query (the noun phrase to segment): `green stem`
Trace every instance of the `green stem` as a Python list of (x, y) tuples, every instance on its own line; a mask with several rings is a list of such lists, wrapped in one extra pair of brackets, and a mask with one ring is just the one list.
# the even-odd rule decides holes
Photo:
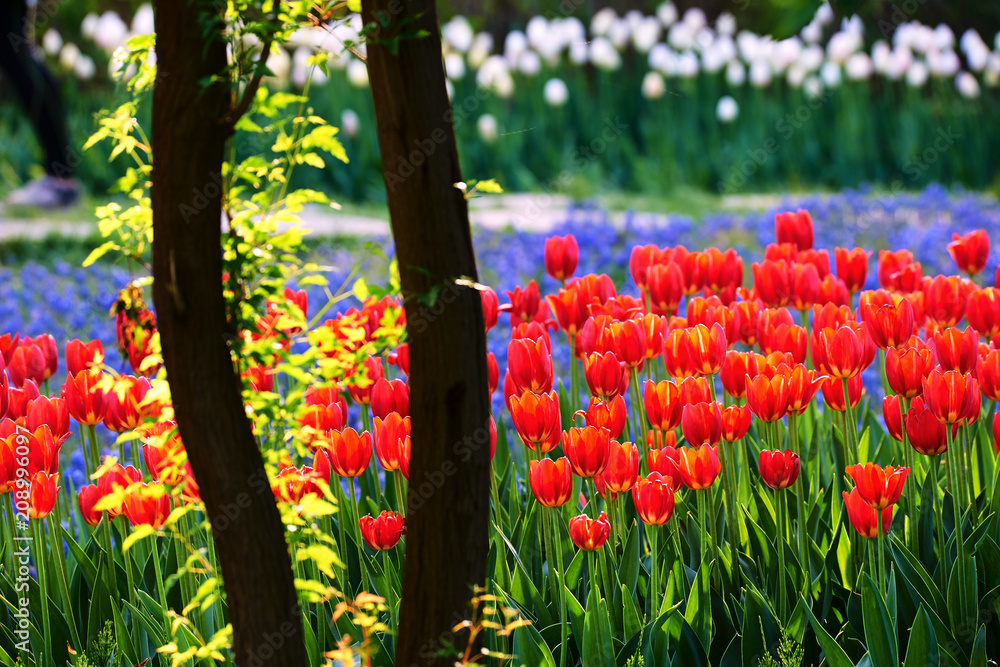
[(565, 667), (568, 650), (567, 642), (568, 638), (567, 608), (565, 587), (562, 574), (563, 564), (562, 543), (559, 536), (559, 527), (561, 516), (559, 508), (551, 508), (550, 527), (552, 534), (552, 540), (555, 546), (556, 574), (558, 578), (558, 589), (559, 594), (561, 639), (560, 646), (560, 667)]
[(397, 469), (393, 472), (394, 478), (394, 483), (397, 505), (397, 511), (401, 514), (405, 516), (406, 504), (406, 495), (404, 490), (405, 480), (401, 471)]
[(877, 534), (878, 544), (878, 587), (884, 597), (886, 595), (887, 583), (886, 568), (884, 555), (885, 551), (883, 528), (883, 514), (881, 510), (876, 510), (878, 535)]
[[(911, 483), (905, 486), (907, 502), (907, 533), (910, 549), (914, 554), (919, 554), (919, 544), (917, 532), (918, 502), (916, 485)], [(903, 444), (903, 450), (905, 465), (911, 469), (911, 475), (915, 468), (915, 457), (913, 449), (909, 446), (905, 420), (908, 409), (905, 397), (900, 396), (899, 400), (900, 404)]]
[(783, 625), (786, 621), (787, 617), (786, 568), (785, 545), (786, 539), (787, 513), (785, 507), (784, 492), (778, 491), (775, 495), (778, 530), (777, 545), (779, 565), (778, 569), (779, 589), (779, 623)]
[[(964, 543), (963, 530), (961, 512), (959, 508), (959, 499), (956, 494), (958, 487), (958, 471), (955, 469), (961, 455), (953, 449), (953, 441), (951, 424), (945, 424), (948, 444), (948, 465), (949, 483), (953, 496), (953, 508), (955, 528), (956, 560), (958, 571), (959, 582), (965, 582)], [(965, 609), (965, 600), (964, 585), (958, 586), (961, 603), (960, 609)], [(953, 619), (957, 623), (961, 623), (965, 619)]]
[[(336, 496), (340, 510), (337, 522), (338, 526), (338, 549), (342, 558), (344, 565), (341, 572), (342, 580), (341, 584), (344, 594), (349, 594), (349, 562), (347, 557), (346, 538), (346, 523), (348, 519), (352, 519), (352, 523), (360, 517), (348, 517), (348, 511), (345, 492), (343, 486), (343, 479), (338, 476), (334, 476), (336, 488)], [(352, 477), (351, 480), (351, 495), (354, 496), (354, 481)]]
[(112, 595), (113, 599), (118, 599), (117, 580), (115, 569), (115, 565), (114, 552), (112, 548), (111, 533), (111, 518), (109, 514), (104, 512), (104, 525), (101, 534), (102, 545), (106, 555), (108, 568), (107, 575), (107, 585)]
[[(357, 554), (362, 581), (366, 591), (374, 593), (368, 575), (363, 552), (363, 540), (361, 536), (360, 524), (355, 521)], [(360, 520), (358, 501), (352, 486), (352, 490), (350, 494), (355, 516)]]
[(800, 457), (800, 475), (794, 486), (794, 491), (797, 504), (797, 515), (799, 520), (798, 541), (800, 563), (803, 573), (803, 594), (810, 600), (812, 583), (811, 568), (808, 553), (808, 539), (809, 523), (805, 500), (807, 491), (801, 469), (805, 467), (805, 462), (802, 458), (803, 454), (800, 450), (798, 439), (797, 415), (791, 414), (789, 418), (789, 431), (791, 451)]
[(550, 523), (551, 517), (550, 513), (546, 511), (541, 512), (542, 529), (543, 547), (545, 550), (545, 556), (549, 566), (549, 576), (547, 577), (549, 584), (551, 599), (555, 603), (558, 599), (559, 592), (556, 575), (555, 551), (552, 544)]
[(659, 526), (646, 525), (650, 546), (651, 562), (650, 575), (650, 587), (649, 596), (651, 599), (651, 617), (653, 617), (658, 613), (660, 604), (659, 599), (658, 573), (660, 565), (658, 537)]
[(166, 597), (166, 590), (162, 573), (159, 556), (159, 551), (156, 544), (157, 540), (155, 536), (151, 538), (153, 547), (151, 550), (151, 558), (153, 563), (157, 586), (158, 596), (162, 614), (163, 614), (164, 638), (168, 640), (171, 638), (171, 625), (168, 617), (166, 613), (169, 608)]
[(845, 438), (848, 438), (851, 446), (850, 452), (854, 463), (860, 463), (858, 445), (854, 436), (856, 435), (857, 422), (854, 418), (849, 395), (848, 381), (845, 377), (842, 381), (845, 401), (845, 416), (846, 421), (845, 428)]
[[(933, 474), (935, 482), (932, 498), (932, 514), (935, 518), (935, 530), (939, 547), (939, 558), (944, 562), (947, 544), (944, 532), (943, 523), (943, 503), (939, 509), (938, 504), (941, 491), (940, 472), (942, 465), (943, 455), (939, 454), (933, 458), (934, 463), (932, 469), (928, 474)], [(946, 424), (946, 429), (950, 426)]]
[[(39, 586), (43, 628), (43, 639), (51, 637), (50, 625), (46, 545), (44, 535), (44, 519), (36, 520), (29, 519), (32, 535), (32, 539), (35, 550), (35, 562)], [(43, 661), (51, 666), (55, 664), (51, 652), (43, 650)]]

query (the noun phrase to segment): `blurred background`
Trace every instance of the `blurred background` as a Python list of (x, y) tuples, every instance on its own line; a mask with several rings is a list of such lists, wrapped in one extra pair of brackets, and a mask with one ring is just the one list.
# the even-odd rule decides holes
[[(927, 0), (825, 4), (803, 0), (677, 2), (568, 0), (460, 0), (441, 4), (446, 65), (464, 174), (469, 179), (495, 179), (508, 192), (553, 192), (577, 201), (599, 196), (629, 202), (697, 202), (735, 195), (832, 191), (856, 187), (894, 192), (919, 190), (934, 182), (952, 189), (1000, 190), (995, 165), (1000, 149), (1000, 15), (994, 3), (961, 3)], [(131, 0), (68, 0), (34, 5), (35, 42), (61, 85), (73, 144), (79, 148), (78, 176), (87, 194), (81, 209), (89, 212), (125, 167), (100, 149), (82, 150), (100, 112), (129, 99), (118, 54), (130, 37), (155, 30), (151, 6)], [(324, 170), (299, 170), (298, 185), (322, 190), (341, 201), (381, 205), (385, 196), (364, 62), (345, 47), (360, 40), (357, 15), (298, 32), (289, 47), (270, 53), (268, 88), (307, 93), (313, 112), (340, 127), (350, 165), (331, 160)], [(6, 81), (0, 75), (0, 197), (40, 174), (40, 151)], [(317, 53), (326, 54), (322, 69), (306, 64)], [(147, 106), (138, 111), (140, 123), (148, 120)]]

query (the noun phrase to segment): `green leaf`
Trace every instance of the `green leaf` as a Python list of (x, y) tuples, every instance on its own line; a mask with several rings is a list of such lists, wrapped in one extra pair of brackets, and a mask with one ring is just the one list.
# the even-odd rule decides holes
[(893, 623), (888, 611), (885, 601), (870, 577), (866, 574), (862, 582), (862, 606), (866, 644), (873, 667), (898, 667), (898, 656), (897, 639), (893, 629)]
[(588, 601), (585, 618), (585, 627), (583, 649), (583, 664), (588, 665), (613, 665), (615, 661), (615, 654), (613, 646), (609, 612), (606, 603), (601, 597), (597, 589), (592, 587)]
[(854, 664), (849, 658), (844, 650), (841, 646), (826, 630), (818, 620), (804, 600), (800, 600), (800, 605), (806, 613), (807, 617), (817, 639), (818, 644), (823, 652), (826, 663), (830, 667), (854, 667)]
[(765, 656), (770, 655), (775, 659), (777, 658), (772, 649), (777, 647), (780, 642), (781, 634), (780, 627), (772, 611), (762, 595), (753, 584), (748, 583), (746, 590), (746, 601), (742, 629), (742, 654), (744, 667), (757, 667), (757, 663)]
[(129, 631), (114, 599), (109, 598), (113, 614), (113, 618), (117, 645), (118, 649), (125, 654), (134, 665), (140, 664), (140, 659), (130, 635)]
[(85, 268), (90, 266), (109, 251), (118, 248), (117, 242), (109, 241), (102, 244), (90, 252), (84, 261), (82, 265)]
[(515, 628), (513, 635), (513, 653), (515, 657), (513, 664), (536, 665), (543, 667), (555, 667), (555, 661), (549, 648), (540, 634), (532, 624)]
[(695, 579), (685, 612), (684, 617), (695, 632), (706, 652), (710, 649), (712, 636), (712, 621), (710, 591), (710, 579), (712, 562), (710, 561), (700, 567)]
[(904, 667), (939, 667), (941, 658), (937, 639), (932, 622), (924, 606), (920, 605), (911, 630), (905, 658)]
[(984, 667), (988, 664), (986, 650), (986, 630), (985, 626), (980, 626), (975, 638), (972, 651), (972, 658), (970, 663), (970, 667)]
[[(965, 577), (964, 581), (959, 578), (959, 568), (956, 562), (952, 569), (948, 584), (948, 608), (950, 612), (953, 626), (956, 630), (975, 627), (978, 603), (977, 588), (976, 562), (966, 549), (961, 557), (964, 557)], [(965, 605), (961, 605), (964, 599)]]
[(641, 620), (633, 598), (633, 594), (634, 588), (630, 589), (624, 584), (622, 584), (623, 618), (623, 637), (627, 641), (640, 632), (642, 628)]

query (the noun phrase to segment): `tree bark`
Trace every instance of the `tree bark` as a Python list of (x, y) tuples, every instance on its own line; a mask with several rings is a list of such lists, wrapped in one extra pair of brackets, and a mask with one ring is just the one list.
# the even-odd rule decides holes
[[(234, 661), (242, 667), (307, 665), (299, 609), (283, 527), (241, 397), (241, 385), (228, 344), (235, 332), (227, 330), (221, 275), (221, 192), (218, 186), (227, 135), (219, 121), (229, 112), (231, 93), (224, 74), (227, 60), (220, 18), (226, 3), (185, 0), (155, 1), (158, 68), (152, 115), (153, 173), (152, 179), (154, 299), (162, 349), (178, 426), (212, 526), (233, 629)], [(221, 81), (209, 86), (202, 82), (221, 74)]]
[(475, 586), (485, 585), (489, 513), (489, 404), (481, 296), (475, 289), (456, 283), (456, 278), (477, 278), (466, 199), (455, 184), (462, 181), (445, 79), (436, 10), (433, 0), (362, 0), (362, 18), (379, 26), (369, 37), (367, 58), (379, 143), (404, 300), (410, 349), (411, 473), (408, 497), (406, 551), (395, 665), (451, 665), (454, 661), (436, 656), (446, 639), (462, 647), (464, 640), (451, 632), (455, 624), (468, 617)]

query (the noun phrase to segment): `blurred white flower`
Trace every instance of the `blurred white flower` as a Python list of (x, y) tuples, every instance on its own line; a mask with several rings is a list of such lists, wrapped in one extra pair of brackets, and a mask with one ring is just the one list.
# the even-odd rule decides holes
[(630, 31), (635, 31), (643, 21), (645, 17), (641, 11), (634, 9), (627, 12), (624, 17), (625, 22), (627, 23)]
[(132, 63), (128, 68), (124, 68), (126, 52), (122, 47), (114, 51), (110, 57), (108, 67), (109, 77), (113, 80), (127, 81), (133, 77), (136, 71), (136, 66)]
[(700, 52), (711, 46), (715, 40), (715, 34), (710, 27), (702, 27), (695, 32), (694, 41), (694, 48)]
[(746, 62), (750, 62), (761, 57), (762, 49), (760, 44), (762, 40), (759, 36), (749, 31), (743, 30), (738, 33), (736, 37), (736, 42), (739, 53), (742, 59)]
[(662, 43), (657, 43), (650, 51), (648, 55), (648, 62), (650, 67), (666, 75), (674, 75), (676, 68), (676, 54), (666, 45)]
[(276, 79), (280, 81), (285, 81), (289, 76), (292, 67), (291, 58), (284, 49), (277, 45), (273, 45), (269, 53), (266, 63), (267, 67), (273, 74)]
[(841, 64), (845, 63), (848, 58), (862, 46), (862, 40), (859, 33), (853, 32), (838, 32), (831, 36), (827, 46), (827, 55), (834, 63)]
[(822, 25), (816, 20), (812, 21), (803, 28), (800, 33), (803, 40), (811, 44), (818, 43), (822, 37)]
[(702, 53), (702, 65), (704, 70), (711, 73), (718, 72), (730, 62), (736, 58), (736, 46), (732, 39), (728, 36), (722, 36), (713, 42), (711, 46)]
[(348, 108), (341, 113), (340, 128), (347, 137), (352, 138), (358, 134), (360, 126), (360, 119), (357, 113), (353, 110)]
[(823, 90), (823, 85), (819, 78), (811, 75), (803, 82), (803, 90), (809, 98), (815, 99), (821, 97)]
[(676, 6), (672, 2), (668, 1), (658, 6), (656, 12), (658, 20), (666, 27), (669, 27), (677, 21), (678, 15)]
[(950, 27), (944, 24), (939, 24), (934, 30), (934, 46), (940, 50), (950, 49), (953, 47), (955, 40), (954, 34)]
[(88, 80), (92, 79), (96, 72), (96, 67), (94, 61), (87, 55), (81, 54), (75, 61), (73, 70), (76, 77), (82, 80)]
[(365, 63), (359, 60), (353, 60), (348, 64), (347, 71), (347, 76), (351, 85), (358, 88), (364, 88), (368, 86), (369, 80), (367, 67)]
[(614, 9), (610, 7), (604, 7), (595, 13), (591, 21), (590, 31), (593, 35), (598, 36), (606, 35), (617, 20), (617, 15)]
[(510, 66), (515, 67), (521, 55), (528, 47), (527, 37), (521, 31), (515, 30), (508, 33), (505, 39), (504, 48), (504, 56)]
[(756, 60), (750, 64), (749, 79), (752, 85), (759, 88), (763, 88), (769, 85), (771, 81), (772, 73), (770, 65), (765, 60)]
[(726, 123), (732, 122), (738, 116), (739, 110), (737, 102), (730, 96), (724, 96), (718, 100), (716, 111), (716, 115), (719, 121)]
[(878, 40), (873, 45), (871, 53), (871, 59), (876, 72), (883, 73), (887, 70), (892, 56), (892, 49), (884, 40)]
[(59, 61), (62, 68), (66, 70), (74, 70), (77, 61), (82, 54), (76, 44), (70, 42), (63, 46), (59, 53)]
[(308, 68), (302, 65), (293, 62), (291, 73), (291, 81), (294, 87), (301, 90), (305, 85), (308, 78)]
[(567, 101), (569, 96), (569, 92), (565, 83), (560, 78), (552, 78), (547, 81), (543, 90), (543, 97), (548, 105), (554, 107), (559, 107), (564, 105)]
[(680, 22), (672, 24), (668, 31), (667, 42), (675, 49), (680, 51), (693, 48), (695, 44), (695, 31), (686, 23)]
[(975, 30), (970, 29), (963, 33), (960, 43), (961, 50), (966, 54), (966, 58), (969, 68), (973, 71), (981, 71), (985, 68), (990, 55), (989, 48)]
[(477, 119), (477, 129), (481, 139), (486, 143), (493, 143), (498, 138), (498, 124), (496, 118), (490, 114), (484, 114)]
[(657, 42), (661, 33), (661, 27), (659, 23), (655, 18), (650, 17), (645, 19), (637, 26), (633, 29), (632, 40), (637, 51), (641, 53), (647, 53)]
[(606, 35), (616, 49), (624, 49), (629, 40), (631, 31), (628, 22), (623, 19), (617, 19), (611, 26)]
[(684, 14), (682, 21), (690, 26), (695, 31), (707, 25), (707, 21), (705, 13), (700, 7), (690, 7)]
[(842, 76), (840, 66), (835, 62), (829, 61), (824, 63), (820, 70), (820, 77), (824, 86), (828, 88), (834, 88), (840, 85)]
[(152, 6), (148, 3), (144, 3), (137, 10), (132, 20), (131, 27), (131, 31), (133, 35), (147, 35), (155, 33), (154, 14)]
[(927, 66), (920, 60), (915, 60), (910, 66), (906, 73), (906, 81), (909, 86), (917, 88), (922, 87), (927, 81), (929, 73)]
[(782, 71), (786, 69), (799, 59), (803, 51), (803, 45), (797, 36), (777, 42), (772, 55), (772, 62), (776, 71)]
[(809, 70), (796, 63), (787, 70), (786, 79), (789, 85), (794, 88), (800, 88), (809, 74)]
[(446, 44), (455, 51), (462, 53), (466, 52), (473, 46), (474, 34), (472, 28), (465, 16), (458, 15), (448, 22), (442, 27), (442, 36)]
[(528, 76), (533, 76), (537, 75), (541, 68), (541, 59), (535, 51), (531, 50), (526, 50), (521, 55), (517, 62), (517, 66), (520, 72)]
[(473, 69), (478, 69), (486, 60), (491, 54), (493, 47), (493, 37), (488, 33), (479, 33), (474, 38), (468, 53), (468, 64)]
[(454, 93), (454, 86), (451, 80), (446, 78), (445, 80), (446, 94), (450, 102), (453, 97)]
[(824, 61), (824, 53), (822, 47), (815, 45), (809, 45), (800, 53), (798, 64), (810, 72), (819, 70)]
[(725, 79), (730, 85), (737, 86), (743, 85), (746, 79), (746, 71), (744, 65), (738, 60), (731, 60), (726, 69)]
[(845, 66), (845, 72), (848, 79), (855, 80), (866, 80), (871, 76), (873, 69), (872, 62), (868, 55), (862, 52), (854, 54), (849, 58)]
[(602, 69), (609, 70), (615, 70), (619, 68), (621, 64), (621, 58), (619, 53), (608, 39), (604, 37), (597, 37), (591, 41), (589, 48), (589, 60), (596, 66)]
[(827, 2), (824, 2), (816, 11), (815, 18), (819, 23), (824, 25), (833, 21), (835, 17), (833, 10)]
[(718, 34), (730, 36), (734, 35), (736, 31), (737, 25), (735, 17), (729, 11), (723, 11), (716, 20), (716, 30)]
[(589, 47), (587, 41), (576, 41), (569, 44), (569, 57), (571, 62), (578, 65), (586, 63), (589, 57)]
[(996, 52), (990, 54), (984, 72), (984, 80), (987, 85), (992, 87), (997, 86), (1000, 81), (1000, 53), (994, 53)]
[(928, 69), (932, 75), (942, 77), (950, 77), (956, 75), (962, 66), (956, 53), (950, 49), (942, 51), (931, 51), (927, 53), (926, 59)]
[(535, 49), (540, 49), (545, 44), (553, 41), (553, 29), (545, 18), (541, 16), (534, 16), (528, 22), (525, 30), (529, 45)]
[(650, 71), (644, 77), (642, 81), (642, 95), (647, 99), (658, 99), (663, 96), (665, 89), (665, 82), (662, 76), (658, 72)]
[(42, 45), (43, 49), (48, 55), (53, 56), (57, 55), (60, 51), (63, 45), (63, 41), (59, 33), (55, 29), (51, 28), (46, 31), (42, 39)]
[(979, 97), (980, 93), (980, 86), (975, 76), (969, 72), (963, 71), (956, 76), (955, 82), (956, 88), (961, 95), (966, 98), (971, 99)]
[(81, 35), (93, 41), (99, 21), (99, 16), (94, 13), (88, 13), (81, 22)]
[(444, 61), (445, 69), (448, 79), (457, 80), (463, 78), (465, 74), (465, 63), (461, 55), (457, 53), (450, 53), (445, 56)]
[(112, 11), (108, 11), (100, 16), (95, 30), (94, 37), (95, 43), (103, 50), (109, 53), (113, 53), (118, 48), (124, 45), (128, 38), (128, 27), (118, 14)]
[(677, 75), (686, 78), (690, 78), (696, 76), (699, 71), (699, 62), (697, 57), (692, 51), (685, 51), (678, 56), (677, 63)]

